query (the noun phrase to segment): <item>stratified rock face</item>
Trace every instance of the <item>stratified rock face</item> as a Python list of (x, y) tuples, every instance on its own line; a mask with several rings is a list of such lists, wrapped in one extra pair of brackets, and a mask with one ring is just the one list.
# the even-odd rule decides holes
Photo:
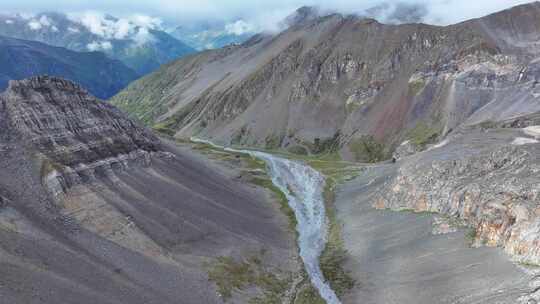
[(24, 137), (32, 142), (38, 150), (46, 154), (58, 162), (68, 166), (83, 162), (90, 162), (140, 149), (148, 151), (156, 151), (159, 139), (145, 129), (138, 126), (111, 105), (98, 100), (76, 84), (72, 82), (58, 78), (43, 76), (20, 81), (12, 81), (7, 91), (3, 94), (2, 99), (6, 105), (7, 117), (10, 122)]
[(389, 151), (410, 137), (410, 131), (421, 125), (427, 128), (416, 133), (440, 137), (460, 125), (489, 120), (498, 120), (534, 112), (540, 110), (539, 93), (537, 83), (540, 78), (539, 63), (534, 60), (540, 53), (537, 41), (540, 36), (540, 3), (532, 3), (482, 18), (446, 27), (431, 26), (423, 24), (385, 25), (370, 19), (338, 15), (314, 17), (312, 11), (300, 10), (295, 16), (307, 16), (279, 35), (268, 37), (260, 36), (240, 46), (205, 52), (167, 65), (154, 74), (134, 83), (114, 98), (112, 102), (145, 122), (175, 131), (178, 136), (188, 137), (195, 134), (226, 142), (275, 148), (310, 148), (311, 152), (321, 151), (320, 143), (335, 141), (345, 158), (353, 158), (364, 135), (371, 135)]
[(0, 96), (4, 111), (2, 115), (11, 129), (38, 152), (44, 155), (53, 167), (61, 171), (78, 171), (79, 175), (92, 169), (91, 171), (102, 169), (105, 165), (109, 167), (130, 160), (139, 160), (147, 158), (149, 153), (158, 151), (159, 139), (143, 128), (138, 126), (113, 106), (98, 100), (77, 85), (69, 81), (58, 78), (42, 76), (20, 81), (12, 81), (7, 91)]
[[(71, 303), (92, 304), (99, 303), (124, 304), (223, 303), (213, 283), (208, 280), (207, 265), (220, 255), (248, 259), (252, 253), (264, 252), (265, 265), (283, 268), (282, 276), (288, 275), (288, 271), (300, 272), (293, 233), (288, 233), (286, 216), (280, 213), (279, 204), (264, 191), (255, 189), (239, 178), (244, 161), (231, 156), (235, 169), (229, 170), (172, 143), (161, 141), (150, 132), (136, 124), (111, 105), (98, 100), (72, 82), (57, 78), (37, 77), (10, 83), (9, 89), (0, 96), (0, 265), (0, 303)], [(246, 303), (256, 293), (237, 295), (236, 303)]]
[(485, 131), (475, 129), (456, 135), (444, 146), (427, 151), (405, 159), (400, 162), (397, 176), (388, 182), (380, 192), (379, 198), (374, 204), (377, 208), (412, 209), (418, 212), (435, 212), (462, 219), (469, 223), (476, 231), (474, 237), (477, 245), (501, 246), (517, 261), (540, 265), (540, 187), (538, 180), (540, 169), (540, 146), (537, 141), (532, 140), (516, 144), (515, 138), (532, 138), (520, 129), (492, 129)]

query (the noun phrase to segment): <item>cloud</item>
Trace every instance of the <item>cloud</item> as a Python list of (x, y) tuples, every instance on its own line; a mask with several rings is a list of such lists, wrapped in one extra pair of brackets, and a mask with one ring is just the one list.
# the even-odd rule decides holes
[[(43, 15), (38, 19), (32, 19), (28, 22), (28, 26), (29, 26), (31, 30), (36, 30), (34, 31), (40, 30), (43, 28), (48, 28), (52, 26), (52, 22), (47, 16)], [(52, 28), (53, 31), (58, 30), (54, 25)]]
[(31, 30), (40, 30), (42, 27), (41, 23), (40, 23), (36, 20), (32, 20), (28, 23), (28, 27), (29, 26)]
[(149, 28), (142, 27), (140, 28), (139, 28), (137, 32), (133, 37), (132, 39), (134, 40), (136, 44), (140, 46), (141, 45), (154, 41), (155, 39), (150, 33), (148, 29)]
[(230, 23), (225, 25), (225, 31), (229, 34), (237, 35), (238, 36), (251, 33), (255, 33), (257, 30), (256, 26), (252, 24), (248, 23), (243, 20), (237, 20), (236, 22)]
[(8, 19), (4, 21), (6, 22), (4, 23), (8, 24), (12, 24), (15, 22), (12, 20)]
[[(378, 6), (387, 7), (374, 16), (388, 22), (411, 22), (422, 21), (428, 23), (443, 25), (454, 23), (478, 17), (517, 5), (530, 2), (531, 0), (381, 0), (268, 0), (261, 1), (245, 0), (156, 0), (152, 1), (144, 0), (95, 0), (91, 1), (77, 0), (19, 0), (2, 2), (2, 10), (14, 12), (33, 12), (50, 11), (52, 6), (55, 10), (66, 12), (78, 12), (91, 10), (109, 13), (128, 20), (133, 24), (149, 29), (153, 26), (160, 26), (162, 20), (168, 23), (184, 25), (217, 20), (233, 25), (237, 20), (244, 20), (251, 27), (273, 31), (279, 28), (279, 22), (285, 17), (301, 6), (319, 6), (323, 9), (348, 14), (361, 14), (366, 15), (368, 10)], [(93, 26), (98, 31), (106, 31), (101, 24)], [(142, 19), (133, 15), (144, 11)], [(137, 35), (139, 31), (133, 30), (130, 35)], [(120, 31), (126, 32), (125, 27)], [(158, 21), (154, 16), (159, 16)], [(88, 20), (94, 22), (99, 21), (95, 20)], [(107, 28), (112, 25), (106, 24)]]
[(77, 28), (73, 27), (68, 27), (67, 31), (68, 30), (70, 32), (74, 33), (78, 33), (81, 31)]
[[(80, 13), (72, 13), (68, 15), (71, 20), (81, 25), (93, 34), (103, 39), (108, 40), (116, 39), (117, 40), (122, 40), (124, 39), (133, 40), (138, 44), (143, 44), (154, 40), (154, 38), (150, 32), (153, 29), (160, 29), (162, 23), (161, 19), (139, 14), (133, 15), (123, 18), (116, 18), (97, 11), (87, 11)], [(93, 43), (91, 47), (95, 47)]]
[(97, 41), (93, 41), (93, 42), (88, 44), (86, 48), (90, 51), (106, 51), (111, 50), (113, 46), (112, 46), (111, 42), (107, 41), (103, 41), (99, 42)]

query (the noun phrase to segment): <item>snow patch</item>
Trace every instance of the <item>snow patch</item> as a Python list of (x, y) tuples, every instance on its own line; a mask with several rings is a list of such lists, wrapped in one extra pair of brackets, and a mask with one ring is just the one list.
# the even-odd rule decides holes
[(539, 143), (539, 141), (535, 139), (522, 137), (518, 137), (514, 139), (511, 144), (514, 145), (519, 145), (534, 144)]
[(36, 20), (30, 20), (32, 21), (28, 22), (28, 25), (30, 29), (36, 31), (41, 29), (42, 27), (41, 23), (40, 23)]
[(440, 148), (448, 144), (448, 139), (446, 139), (430, 147), (429, 150)]
[(526, 135), (532, 136), (536, 138), (540, 138), (540, 126), (531, 126), (524, 128), (523, 131)]
[(399, 145), (401, 146), (404, 146), (410, 143), (410, 140), (407, 140), (403, 142)]

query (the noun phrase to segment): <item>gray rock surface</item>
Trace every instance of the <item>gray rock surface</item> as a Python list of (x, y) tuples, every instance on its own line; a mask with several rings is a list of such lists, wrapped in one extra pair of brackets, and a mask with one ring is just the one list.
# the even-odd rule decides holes
[(199, 136), (221, 142), (269, 148), (288, 148), (303, 147), (314, 153), (337, 148), (346, 159), (362, 160), (363, 137), (368, 135), (384, 146), (385, 155), (390, 155), (394, 148), (411, 136), (411, 131), (415, 129), (421, 143), (423, 136), (440, 138), (461, 124), (474, 124), (488, 120), (502, 120), (539, 111), (540, 106), (537, 82), (540, 77), (537, 58), (540, 53), (537, 42), (540, 37), (540, 3), (534, 2), (481, 18), (445, 27), (416, 24), (390, 25), (380, 23), (372, 19), (334, 14), (315, 18), (306, 7), (297, 13), (301, 20), (282, 33), (271, 36), (260, 35), (241, 45), (202, 53), (175, 62), (136, 82), (112, 99), (113, 103), (150, 125), (156, 124), (180, 137)]
[[(0, 303), (134, 303), (223, 303), (213, 283), (208, 280), (206, 264), (219, 256), (247, 258), (264, 250), (263, 265), (289, 272), (300, 268), (294, 236), (288, 228), (288, 220), (280, 211), (276, 200), (260, 188), (252, 186), (237, 178), (242, 164), (231, 169), (168, 142), (161, 141), (146, 129), (138, 126), (113, 107), (98, 101), (76, 85), (63, 79), (41, 77), (12, 83), (9, 90), (0, 97), (0, 217)], [(244, 303), (258, 291), (252, 290), (234, 296), (231, 303)]]
[(382, 165), (369, 168), (356, 179), (339, 188), (336, 203), (338, 218), (343, 225), (343, 236), (349, 256), (346, 267), (356, 281), (356, 285), (350, 293), (343, 298), (343, 303), (374, 304), (386, 303), (415, 304), (430, 304), (435, 303), (448, 304), (483, 303), (488, 304), (516, 303), (518, 298), (535, 290), (529, 284), (532, 278), (513, 264), (501, 250), (492, 248), (471, 248), (463, 228), (456, 232), (436, 235), (432, 234), (433, 215), (426, 213), (418, 214), (408, 211), (397, 212), (388, 210), (377, 210), (372, 206), (384, 185), (397, 174), (398, 165)]
[[(536, 114), (505, 121), (499, 124), (467, 126), (457, 129), (443, 142), (424, 151), (399, 160), (395, 164), (370, 166), (360, 177), (344, 186), (340, 191), (336, 204), (343, 223), (346, 246), (350, 253), (350, 267), (360, 284), (350, 295), (350, 304), (371, 298), (372, 303), (491, 303), (534, 303), (540, 299), (536, 289), (538, 282), (537, 266), (539, 262), (538, 229), (539, 213), (538, 188), (540, 145), (537, 141), (516, 142), (517, 138), (534, 139), (536, 127), (530, 125), (535, 121)], [(485, 247), (499, 247), (495, 251)]]

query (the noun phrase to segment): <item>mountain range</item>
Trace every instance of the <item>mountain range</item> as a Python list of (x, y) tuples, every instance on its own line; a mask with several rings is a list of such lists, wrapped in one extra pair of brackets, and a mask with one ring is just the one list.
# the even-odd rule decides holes
[(112, 16), (95, 13), (87, 13), (80, 15), (68, 15), (60, 13), (42, 13), (34, 15), (24, 15), (20, 14), (0, 15), (0, 35), (15, 38), (42, 42), (54, 46), (64, 47), (74, 51), (84, 52), (91, 51), (100, 51), (105, 53), (109, 58), (121, 61), (140, 75), (144, 75), (158, 68), (160, 65), (194, 52), (195, 50), (160, 29), (157, 21), (144, 16), (139, 16), (132, 20), (116, 18)]
[(120, 61), (110, 59), (100, 52), (76, 52), (60, 47), (55, 47), (38, 42), (5, 37), (0, 36), (0, 91), (6, 89), (10, 80), (18, 80), (37, 75), (54, 75), (75, 81), (83, 86), (96, 96), (105, 99), (110, 97), (125, 87), (132, 81), (138, 78), (137, 73), (127, 67)]
[(290, 19), (291, 27), (276, 35), (257, 35), (240, 45), (199, 53), (164, 66), (156, 72), (136, 81), (110, 101), (147, 124), (165, 129), (179, 137), (202, 136), (221, 142), (310, 154), (339, 152), (342, 158), (360, 161), (371, 161), (389, 158), (393, 150), (407, 139), (422, 147), (441, 138), (459, 126), (490, 120), (496, 121), (540, 110), (536, 85), (539, 76), (536, 58), (540, 51), (537, 42), (540, 37), (540, 4), (535, 2), (481, 18), (445, 27), (422, 24), (387, 25), (373, 19), (335, 14), (319, 16), (316, 9), (302, 8)]
[[(176, 40), (162, 30), (158, 20), (139, 17), (120, 19), (100, 14), (74, 15), (46, 14), (2, 17), (0, 27), (39, 41), (0, 36), (0, 83), (7, 87), (0, 95), (0, 303), (42, 304), (71, 303), (140, 304), (246, 304), (434, 304), (531, 304), (540, 303), (540, 182), (540, 1), (446, 27), (419, 23), (387, 24), (361, 16), (323, 13), (315, 7), (302, 7), (283, 21), (283, 32), (258, 34), (243, 42), (184, 56), (135, 81), (107, 102), (92, 95), (109, 96), (140, 74), (123, 63), (138, 56), (115, 59), (115, 51), (175, 47)], [(149, 68), (166, 59), (155, 54), (129, 64)], [(417, 21), (417, 15), (412, 14), (389, 19)], [(210, 24), (206, 30), (221, 28)]]

